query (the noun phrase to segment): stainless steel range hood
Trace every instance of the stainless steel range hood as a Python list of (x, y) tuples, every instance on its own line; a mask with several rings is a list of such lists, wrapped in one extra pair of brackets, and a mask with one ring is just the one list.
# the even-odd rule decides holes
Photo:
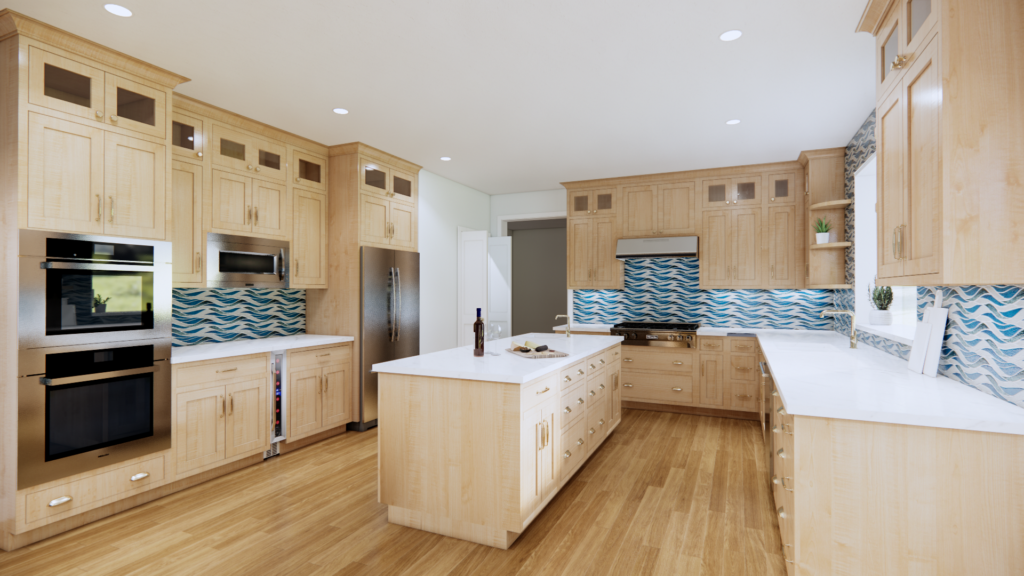
[(698, 236), (682, 236), (678, 237), (623, 239), (617, 240), (616, 253), (616, 259), (621, 260), (644, 258), (691, 257), (698, 257)]

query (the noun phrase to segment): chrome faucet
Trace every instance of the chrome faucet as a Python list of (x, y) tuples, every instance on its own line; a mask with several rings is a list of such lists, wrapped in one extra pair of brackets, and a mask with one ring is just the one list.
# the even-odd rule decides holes
[(835, 317), (837, 315), (849, 315), (851, 324), (850, 345), (850, 348), (855, 349), (857, 348), (856, 328), (855, 319), (855, 313), (850, 310), (826, 310), (821, 312), (820, 318), (823, 318), (827, 315)]
[(571, 317), (567, 315), (558, 315), (557, 314), (556, 319), (557, 320), (561, 318), (567, 318), (566, 335), (567, 337), (571, 337)]

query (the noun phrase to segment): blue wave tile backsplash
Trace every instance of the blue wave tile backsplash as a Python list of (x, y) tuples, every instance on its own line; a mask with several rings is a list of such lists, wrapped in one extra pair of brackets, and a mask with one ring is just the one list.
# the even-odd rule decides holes
[(575, 290), (573, 294), (573, 322), (606, 324), (627, 321), (660, 321), (699, 322), (705, 326), (731, 326), (751, 328), (767, 328), (833, 330), (832, 319), (819, 319), (820, 311), (833, 307), (833, 295), (831, 290), (700, 290), (699, 285), (699, 260), (695, 258), (653, 258), (630, 260), (625, 263), (625, 288), (621, 290)]
[(199, 344), (292, 335), (305, 333), (305, 290), (297, 289), (278, 290), (249, 288), (215, 288), (211, 289), (173, 289), (172, 335), (174, 346), (187, 346)]

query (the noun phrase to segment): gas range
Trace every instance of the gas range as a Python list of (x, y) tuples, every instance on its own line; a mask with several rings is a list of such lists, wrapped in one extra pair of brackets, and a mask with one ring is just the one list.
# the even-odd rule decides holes
[(696, 348), (696, 333), (700, 325), (696, 323), (642, 322), (625, 322), (614, 325), (611, 330), (611, 335), (619, 335), (624, 337), (622, 344), (627, 345)]

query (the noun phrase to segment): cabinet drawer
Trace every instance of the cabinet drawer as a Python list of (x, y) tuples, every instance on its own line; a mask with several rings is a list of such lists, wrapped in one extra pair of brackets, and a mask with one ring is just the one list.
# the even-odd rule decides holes
[(529, 383), (522, 388), (521, 405), (522, 409), (529, 409), (559, 394), (559, 389), (557, 379), (557, 374), (554, 373)]
[(585, 363), (588, 377), (602, 371), (609, 362), (607, 358), (607, 352), (603, 352), (590, 356)]
[(623, 350), (622, 366), (624, 370), (631, 372), (641, 370), (651, 371), (672, 372), (683, 374), (692, 374), (695, 360), (693, 351), (686, 349), (658, 348), (647, 347), (632, 347)]
[(617, 361), (621, 360), (622, 356), (622, 345), (617, 345), (612, 348), (608, 349), (605, 353), (606, 354), (605, 358), (608, 364), (612, 364)]
[(692, 376), (681, 375), (635, 373), (623, 372), (621, 386), (623, 400), (653, 403), (682, 404), (695, 404)]
[(587, 411), (587, 435), (589, 444), (587, 452), (591, 452), (597, 448), (604, 439), (610, 426), (610, 417), (607, 408), (607, 403), (606, 399), (602, 399), (597, 402), (590, 405)]
[(187, 364), (178, 368), (174, 384), (176, 388), (211, 382), (220, 382), (227, 379), (266, 373), (269, 369), (269, 354), (260, 354), (231, 358), (207, 364), (203, 363)]
[(759, 372), (756, 361), (756, 357), (752, 355), (743, 355), (729, 354), (728, 375), (729, 380), (753, 383), (756, 382)]
[(580, 382), (586, 380), (585, 361), (581, 361), (563, 369), (560, 373), (559, 381), (561, 385), (561, 390), (566, 390), (573, 387)]
[(570, 428), (567, 432), (563, 432), (561, 445), (562, 451), (562, 458), (561, 477), (564, 478), (573, 473), (583, 461), (586, 457), (588, 441), (587, 437), (586, 419), (581, 419)]
[(704, 351), (724, 351), (725, 347), (725, 338), (721, 337), (700, 337), (699, 342), (699, 350)]
[(754, 412), (758, 411), (757, 402), (757, 395), (760, 391), (757, 382), (751, 382), (732, 380), (728, 388), (730, 396), (729, 400), (730, 408), (734, 410)]
[(310, 367), (320, 367), (352, 360), (352, 346), (348, 343), (340, 345), (316, 349), (297, 351), (290, 351), (288, 357), (288, 370), (309, 368)]
[(738, 354), (755, 354), (758, 349), (756, 338), (746, 337), (731, 337), (726, 339), (726, 343), (729, 353)]
[(159, 456), (140, 463), (123, 467), (65, 484), (47, 488), (28, 494), (26, 498), (26, 520), (27, 524), (74, 510), (86, 510), (90, 505), (113, 496), (141, 492), (164, 480), (164, 456)]
[(605, 397), (610, 390), (610, 384), (607, 371), (601, 371), (595, 375), (589, 376), (586, 385), (586, 398), (591, 406)]
[(558, 415), (560, 427), (563, 431), (569, 426), (575, 424), (577, 420), (584, 416), (586, 408), (586, 399), (585, 401), (586, 388), (585, 383), (581, 382), (576, 386), (562, 393), (561, 403), (560, 401)]

